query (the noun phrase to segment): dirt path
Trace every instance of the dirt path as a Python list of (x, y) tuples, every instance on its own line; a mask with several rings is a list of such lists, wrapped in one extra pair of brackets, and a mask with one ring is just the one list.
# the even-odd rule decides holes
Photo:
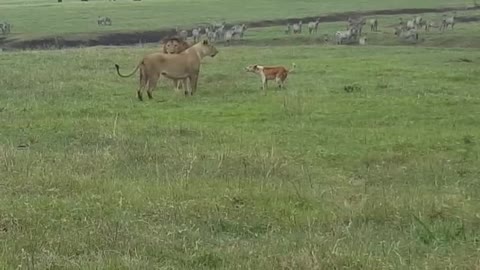
[[(28, 40), (18, 40), (12, 39), (10, 40), (0, 37), (0, 47), (7, 49), (51, 49), (68, 47), (91, 46), (105, 45), (107, 46), (132, 45), (142, 43), (156, 43), (167, 37), (175, 34), (175, 29), (162, 29), (155, 31), (116, 32), (110, 33), (73, 34), (64, 36), (46, 37)], [(332, 13), (324, 15), (308, 17), (284, 19), (255, 21), (253, 22), (237, 22), (244, 23), (250, 28), (257, 28), (284, 25), (291, 23), (298, 22), (299, 20), (308, 21), (319, 19), (321, 23), (329, 22), (346, 21), (348, 17), (358, 17), (378, 15), (420, 14), (425, 13), (440, 13), (456, 11), (473, 10), (478, 10), (480, 7), (460, 8), (424, 8), (416, 9), (412, 8), (404, 9), (397, 9), (375, 10), (359, 12), (354, 12)], [(465, 22), (479, 20), (479, 17), (462, 17), (457, 20)]]

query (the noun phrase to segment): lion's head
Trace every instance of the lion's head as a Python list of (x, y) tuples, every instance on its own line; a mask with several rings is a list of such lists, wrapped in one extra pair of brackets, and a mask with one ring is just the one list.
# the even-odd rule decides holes
[(203, 55), (208, 55), (212, 57), (214, 57), (218, 52), (217, 48), (210, 42), (206, 39), (204, 40), (203, 40), (198, 43), (201, 51)]
[(163, 47), (163, 52), (169, 54), (177, 54), (184, 51), (185, 50), (191, 46), (187, 43), (187, 42), (180, 38), (177, 37), (173, 37), (166, 40)]

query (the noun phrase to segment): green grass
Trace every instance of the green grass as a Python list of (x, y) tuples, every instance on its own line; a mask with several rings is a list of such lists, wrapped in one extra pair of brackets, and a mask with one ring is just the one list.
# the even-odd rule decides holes
[[(320, 24), (318, 37), (283, 35), (283, 27), (248, 29), (243, 46), (225, 47), (218, 43), (219, 55), (204, 60), (197, 95), (187, 98), (173, 92), (171, 82), (162, 80), (152, 99), (141, 103), (135, 98), (138, 78), (122, 79), (115, 74), (114, 63), (119, 63), (124, 73), (131, 70), (144, 54), (158, 50), (157, 46), (77, 49), (0, 53), (0, 111), (0, 267), (7, 269), (406, 269), (474, 269), (480, 264), (479, 243), (480, 208), (479, 155), (480, 53), (478, 49), (478, 23), (458, 23), (454, 31), (421, 33), (418, 46), (405, 46), (394, 37), (391, 26), (400, 16), (380, 16), (380, 33), (368, 33), (369, 46), (334, 46), (322, 44), (322, 36), (344, 28), (344, 23)], [(293, 9), (288, 1), (276, 1), (280, 9), (271, 9), (271, 1), (258, 1), (253, 5), (230, 1), (202, 1), (218, 5), (209, 9), (194, 1), (103, 1), (52, 3), (41, 0), (23, 2), (0, 0), (0, 17), (13, 22), (17, 33), (40, 35), (45, 34), (146, 29), (220, 19), (231, 11), (226, 21), (294, 17), (352, 10), (350, 1), (299, 2)], [(288, 77), (287, 89), (277, 91), (272, 84), (266, 94), (261, 92), (259, 78), (241, 69), (252, 63), (290, 66), (294, 61), (298, 69)], [(354, 9), (449, 6), (468, 4), (461, 1), (360, 1)], [(115, 26), (99, 31), (94, 23), (98, 11), (109, 9)], [(350, 84), (360, 88), (350, 94), (343, 90)], [(478, 16), (478, 12), (458, 12), (458, 16)], [(441, 14), (423, 14), (428, 19), (439, 19)]]
[[(140, 102), (136, 99), (137, 78), (122, 79), (115, 74), (113, 64), (118, 62), (124, 71), (132, 69), (141, 56), (157, 48), (94, 48), (0, 54), (0, 72), (6, 80), (0, 80), (0, 235), (2, 241), (0, 264), (6, 268), (67, 269), (395, 269), (472, 269), (479, 265), (480, 186), (479, 151), (480, 118), (478, 113), (480, 72), (476, 63), (480, 58), (479, 50), (372, 46), (362, 47), (297, 46), (220, 48), (220, 54), (204, 61), (197, 95), (188, 99), (174, 93), (171, 82), (162, 82), (151, 100)], [(297, 63), (297, 72), (291, 74), (285, 90), (269, 89), (265, 96), (260, 90), (258, 77), (241, 71), (242, 67), (252, 63), (289, 65)], [(360, 90), (349, 94), (342, 89), (351, 84), (359, 84)], [(474, 63), (459, 62), (462, 57), (473, 59)]]
[[(354, 6), (349, 0), (298, 1), (292, 6), (292, 0), (276, 0), (274, 6), (271, 0), (264, 0), (247, 2), (234, 0), (203, 0), (199, 1), (183, 0), (143, 0), (139, 2), (128, 0), (107, 1), (101, 0), (82, 2), (78, 0), (66, 0), (62, 3), (58, 3), (54, 0), (19, 1), (7, 0), (0, 0), (0, 19), (9, 21), (13, 24), (12, 35), (23, 38), (28, 38), (54, 34), (115, 31), (148, 30), (153, 30), (165, 27), (186, 26), (191, 26), (198, 23), (211, 23), (215, 21), (226, 20), (227, 22), (307, 16), (314, 16), (334, 12), (357, 10), (389, 9), (398, 8), (419, 8), (445, 6), (458, 7), (471, 6), (473, 2), (464, 0), (428, 0), (418, 1), (412, 0), (392, 1), (368, 0), (356, 1)], [(96, 22), (97, 16), (110, 16), (114, 22), (112, 27), (99, 27)]]

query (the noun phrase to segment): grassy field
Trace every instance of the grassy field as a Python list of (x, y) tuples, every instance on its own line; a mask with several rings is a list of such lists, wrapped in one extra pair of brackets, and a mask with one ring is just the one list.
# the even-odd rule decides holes
[[(129, 47), (98, 47), (75, 49), (0, 53), (0, 153), (0, 269), (480, 269), (480, 174), (479, 161), (480, 107), (479, 31), (477, 22), (456, 24), (454, 31), (423, 33), (416, 45), (401, 43), (394, 37), (391, 25), (399, 21), (397, 15), (380, 17), (380, 33), (368, 33), (369, 46), (334, 46), (322, 43), (323, 37), (345, 27), (345, 23), (320, 24), (318, 36), (291, 37), (282, 33), (283, 27), (249, 29), (241, 46), (226, 47), (218, 43), (219, 55), (204, 60), (197, 95), (187, 98), (173, 92), (171, 81), (161, 81), (152, 99), (140, 102), (136, 99), (137, 78), (122, 79), (115, 74), (114, 63), (119, 63), (124, 73), (130, 71), (144, 54), (158, 50), (156, 45)], [(29, 35), (98, 30), (94, 22), (98, 10), (107, 10), (126, 19), (109, 30), (146, 29), (163, 26), (202, 21), (191, 14), (202, 9), (201, 20), (219, 19), (232, 10), (227, 20), (254, 19), (259, 16), (277, 18), (362, 9), (463, 5), (464, 1), (361, 1), (354, 7), (348, 1), (300, 1), (295, 8), (288, 1), (278, 1), (279, 9), (272, 9), (268, 1), (262, 0), (250, 6), (242, 2), (205, 0), (201, 3), (216, 3), (214, 8), (201, 7), (198, 1), (101, 1), (52, 3), (41, 0), (23, 2), (0, 0), (0, 18), (19, 18), (14, 30)], [(296, 62), (297, 70), (289, 76), (286, 89), (261, 92), (259, 78), (241, 70), (251, 63), (289, 66)], [(167, 5), (181, 17), (181, 22), (167, 12)], [(441, 19), (441, 14), (423, 14), (427, 19)], [(458, 12), (459, 16), (478, 16), (478, 12)], [(345, 92), (343, 87), (356, 85), (357, 91)], [(88, 19), (93, 25), (75, 26)], [(56, 19), (70, 22), (52, 25)], [(32, 13), (33, 6), (42, 10)]]
[[(426, 0), (420, 1), (410, 0), (394, 1), (368, 0), (356, 1), (354, 6), (349, 0), (296, 1), (294, 6), (290, 0), (276, 0), (273, 7), (271, 0), (261, 0), (250, 3), (236, 0), (203, 0), (199, 1), (183, 0), (145, 0), (138, 2), (127, 0), (108, 1), (100, 0), (85, 2), (77, 0), (66, 0), (62, 3), (58, 3), (54, 0), (34, 0), (26, 1), (0, 0), (0, 19), (8, 21), (14, 25), (12, 32), (14, 38), (30, 38), (46, 35), (70, 33), (145, 30), (153, 30), (165, 27), (186, 26), (191, 26), (198, 23), (210, 23), (222, 20), (229, 22), (251, 20), (273, 19), (293, 17), (312, 16), (334, 12), (362, 10), (406, 8), (455, 7), (472, 6), (472, 1), (466, 0)], [(110, 16), (114, 22), (112, 27), (99, 27), (96, 22), (97, 16)]]
[[(137, 79), (121, 79), (114, 73), (113, 64), (118, 62), (124, 70), (130, 70), (141, 56), (155, 48), (95, 48), (0, 54), (0, 73), (9, 80), (0, 80), (0, 176), (0, 237), (3, 243), (0, 255), (0, 264), (6, 268), (43, 269), (342, 269), (413, 269), (475, 269), (479, 264), (480, 189), (478, 144), (480, 95), (478, 89), (480, 69), (474, 64), (457, 60), (466, 57), (479, 62), (480, 52), (469, 49), (386, 47), (279, 46), (222, 48), (215, 58), (206, 59), (197, 96), (186, 98), (174, 93), (169, 82), (162, 82), (151, 101), (138, 102), (135, 95)], [(253, 62), (290, 65), (294, 61), (299, 69), (289, 77), (287, 90), (271, 89), (264, 95), (255, 76), (241, 72), (242, 67)], [(347, 94), (343, 86), (356, 84), (361, 89)]]

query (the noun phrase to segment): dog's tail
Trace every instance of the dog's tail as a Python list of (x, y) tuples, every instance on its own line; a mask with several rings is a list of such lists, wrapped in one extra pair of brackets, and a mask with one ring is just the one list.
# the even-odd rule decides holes
[(143, 61), (136, 66), (136, 67), (130, 74), (124, 75), (120, 73), (119, 68), (120, 68), (118, 64), (115, 64), (116, 70), (117, 70), (117, 74), (121, 77), (130, 77), (136, 73), (136, 72), (140, 67), (143, 63)]
[(289, 73), (291, 73), (295, 70), (296, 66), (296, 64), (294, 63), (292, 63), (292, 67), (289, 71)]

